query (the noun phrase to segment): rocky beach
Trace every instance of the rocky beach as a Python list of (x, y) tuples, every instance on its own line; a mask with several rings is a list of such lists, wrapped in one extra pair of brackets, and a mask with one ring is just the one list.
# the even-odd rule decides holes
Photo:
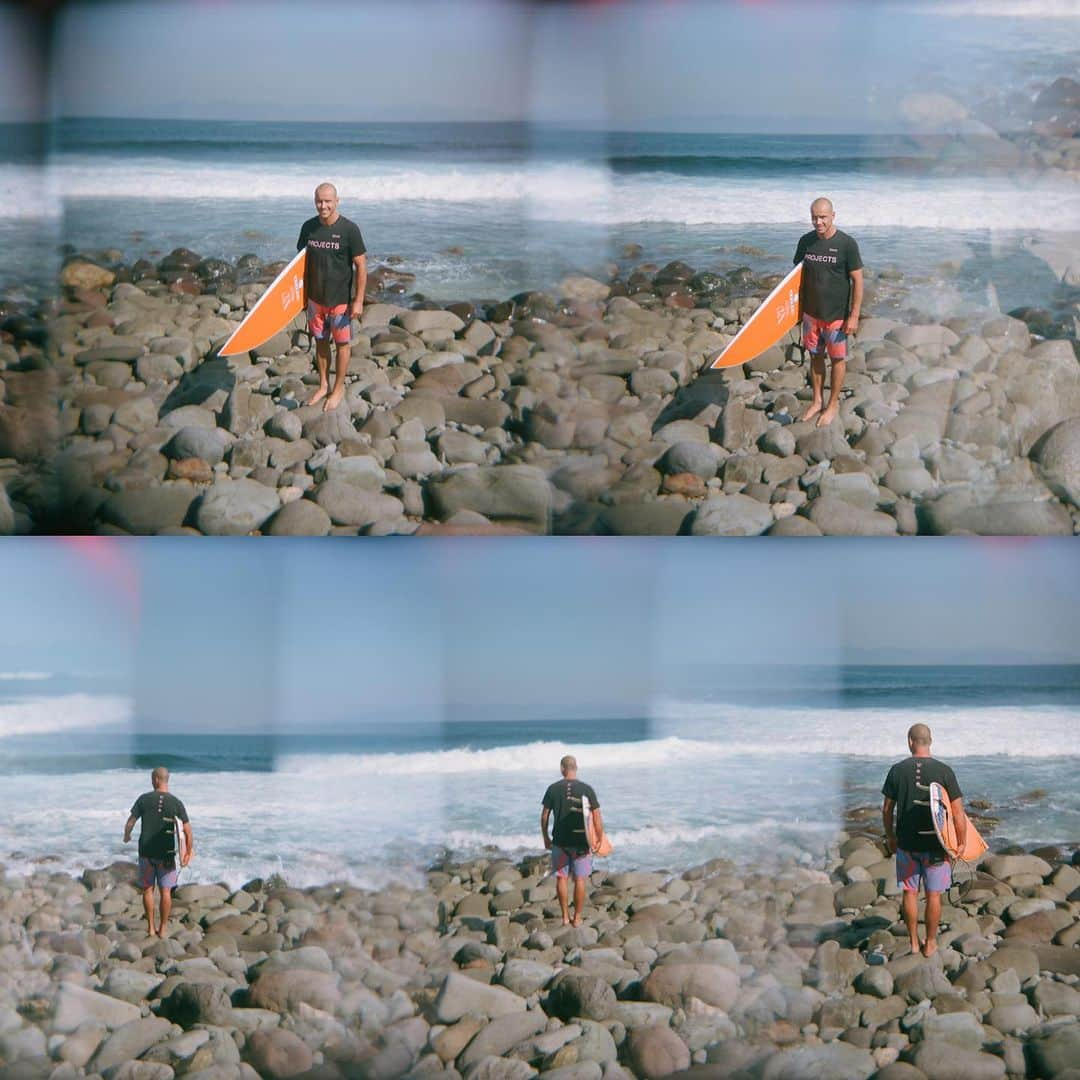
[(279, 268), (248, 257), (231, 264), (179, 248), (158, 262), (125, 265), (117, 251), (70, 257), (62, 272), (64, 299), (49, 305), (48, 318), (10, 317), (1, 351), (0, 472), (7, 494), (0, 509), (0, 531), (218, 535), (497, 534), (720, 535), (1073, 534), (1080, 526), (1080, 365), (1076, 352), (1074, 268), (1064, 266), (1055, 308), (924, 321), (873, 315), (885, 298), (902, 296), (902, 283), (887, 271), (869, 274), (867, 310), (851, 353), (840, 421), (823, 429), (797, 420), (808, 400), (807, 367), (795, 345), (777, 346), (740, 368), (712, 371), (708, 366), (776, 281), (739, 268), (720, 274), (675, 262), (662, 266), (638, 263), (631, 249), (605, 280), (579, 275), (563, 279), (557, 295), (532, 291), (501, 301), (436, 304), (408, 292), (409, 272), (390, 263), (375, 267), (362, 320), (356, 326), (345, 403), (332, 414), (304, 404), (316, 385), (309, 339), (299, 321), (248, 355), (223, 359), (216, 351)]
[(960, 875), (944, 906), (940, 951), (930, 960), (909, 951), (891, 858), (862, 820), (874, 820), (871, 808), (850, 814), (849, 827), (825, 851), (769, 866), (743, 867), (723, 858), (686, 870), (594, 872), (583, 927), (562, 927), (546, 858), (443, 860), (427, 870), (422, 884), (367, 891), (339, 882), (300, 890), (273, 878), (236, 887), (182, 883), (166, 939), (148, 936), (132, 864), (120, 863), (73, 877), (43, 868), (27, 877), (0, 875), (0, 1075), (11, 1078), (101, 1077), (107, 1080), (255, 1077), (465, 1077), (471, 1080), (657, 1077), (678, 1071), (701, 1077), (975, 1080), (1002, 1077), (1074, 1077), (1080, 1067), (1080, 875), (1078, 853), (1049, 846), (1030, 850), (1004, 844)]
[[(560, 278), (554, 286), (495, 299), (430, 300), (403, 254), (373, 260), (364, 317), (357, 323), (345, 403), (331, 415), (305, 405), (315, 386), (313, 347), (300, 320), (247, 356), (221, 358), (216, 351), (283, 264), (248, 254), (223, 259), (179, 246), (170, 251), (119, 246), (64, 250), (58, 295), (38, 302), (5, 300), (0, 308), (0, 533), (279, 535), (497, 534), (718, 535), (1075, 534), (1080, 526), (1080, 239), (1071, 210), (1079, 151), (1080, 83), (1060, 76), (1035, 93), (966, 103), (937, 92), (909, 93), (899, 109), (912, 134), (893, 158), (856, 157), (857, 198), (868, 208), (895, 202), (902, 221), (919, 210), (919, 178), (967, 218), (955, 251), (985, 274), (986, 303), (978, 309), (949, 288), (959, 264), (904, 269), (867, 257), (867, 292), (838, 422), (823, 430), (798, 421), (809, 397), (806, 361), (790, 340), (741, 367), (713, 372), (708, 366), (780, 277), (744, 264), (777, 255), (739, 242), (692, 261), (646, 258), (640, 243), (622, 244), (611, 262)], [(59, 161), (84, 233), (132, 194), (119, 183), (163, 152), (162, 134), (120, 123), (64, 128), (74, 156)], [(619, 216), (619, 199), (644, 199), (627, 220), (666, 220), (665, 192), (724, 193), (722, 172), (686, 189), (685, 149), (675, 135), (665, 144), (626, 142), (629, 188), (613, 188), (612, 205), (575, 211)], [(1012, 206), (1030, 192), (1046, 231), (998, 246), (1003, 192)], [(1013, 282), (1027, 278), (1038, 303), (996, 311), (990, 262)], [(200, 195), (200, 172), (181, 157), (155, 198)], [(452, 231), (436, 242), (443, 291), (463, 250)], [(164, 204), (155, 219), (189, 213), (201, 234), (220, 235), (221, 225), (181, 202)], [(730, 146), (702, 139), (689, 161), (724, 164)], [(506, 214), (489, 233), (472, 233), (474, 249), (493, 251)], [(783, 153), (824, 153), (814, 168), (836, 169), (833, 152), (794, 144)], [(493, 136), (491, 153), (516, 163), (517, 143)], [(779, 151), (768, 141), (741, 149), (752, 162)], [(489, 180), (502, 198), (502, 183), (533, 183), (512, 171)], [(581, 196), (587, 201), (608, 164), (600, 158)], [(952, 223), (943, 218), (912, 233), (944, 236)], [(985, 221), (965, 208), (986, 197), (995, 208)], [(420, 186), (413, 193), (423, 204), (441, 189)], [(205, 138), (206, 132), (180, 127), (176, 139)], [(103, 188), (85, 183), (108, 165)], [(128, 138), (141, 154), (127, 162)]]

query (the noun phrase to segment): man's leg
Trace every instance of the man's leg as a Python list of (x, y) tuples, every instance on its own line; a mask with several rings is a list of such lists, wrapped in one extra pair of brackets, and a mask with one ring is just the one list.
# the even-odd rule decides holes
[(811, 354), (810, 382), (812, 393), (812, 402), (801, 418), (804, 422), (810, 420), (822, 412), (825, 374), (825, 358), (823, 354)]
[(927, 957), (931, 957), (938, 949), (937, 938), (941, 912), (941, 893), (927, 890), (926, 895), (925, 922), (926, 926), (926, 939), (923, 954)]
[(151, 936), (155, 936), (154, 899), (154, 887), (152, 883), (149, 887), (143, 889), (143, 899), (144, 909), (148, 924), (148, 931)]
[(574, 911), (573, 926), (580, 926), (582, 922), (586, 892), (586, 883), (584, 878), (575, 877), (574, 896)]
[(912, 953), (917, 953), (921, 951), (922, 944), (918, 935), (918, 893), (904, 889), (902, 899), (902, 909), (903, 919), (909, 935)]
[(344, 381), (348, 368), (351, 355), (351, 344), (338, 344), (336, 348), (335, 380), (333, 389), (324, 406), (324, 411), (330, 411), (340, 406), (345, 390)]
[(316, 340), (316, 368), (319, 379), (319, 386), (307, 403), (313, 405), (325, 398), (329, 390), (328, 378), (330, 355), (330, 340)]
[(838, 415), (840, 395), (846, 375), (846, 359), (834, 359), (831, 363), (830, 394), (828, 404), (818, 421), (818, 427), (828, 426)]
[(563, 925), (569, 925), (570, 919), (568, 904), (568, 881), (567, 876), (563, 875), (556, 878), (556, 888), (558, 900), (560, 905)]
[(162, 937), (166, 937), (166, 926), (168, 922), (171, 910), (172, 889), (164, 886), (160, 887), (160, 921), (158, 933)]
[(896, 878), (902, 890), (901, 910), (904, 922), (909, 935), (912, 953), (921, 952), (921, 943), (918, 936), (918, 891), (921, 883), (922, 873), (918, 858), (905, 850), (896, 848)]

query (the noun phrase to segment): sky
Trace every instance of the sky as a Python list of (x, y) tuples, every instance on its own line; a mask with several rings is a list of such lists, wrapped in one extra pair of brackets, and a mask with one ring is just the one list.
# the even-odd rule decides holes
[[(56, 25), (51, 105), (56, 114), (235, 119), (392, 121), (407, 120), (525, 120), (583, 128), (797, 132), (898, 130), (898, 103), (912, 90), (956, 89), (965, 77), (982, 78), (984, 66), (1019, 50), (1065, 50), (1080, 7), (1074, 0), (1039, 0), (981, 4), (846, 0), (658, 0), (546, 4), (509, 0), (404, 0), (353, 5), (331, 0), (299, 5), (267, 0), (157, 0), (152, 3), (69, 3), (60, 7)], [(332, 42), (333, 64), (319, 58), (322, 40)]]
[(284, 543), (174, 540), (61, 542), (36, 539), (0, 544), (0, 578), (6, 585), (0, 620), (4, 675), (65, 675), (63, 687), (0, 677), (0, 737), (11, 732), (10, 704), (32, 692), (126, 695), (141, 729), (157, 731), (266, 731), (341, 730), (357, 720), (462, 717), (523, 719), (566, 708), (588, 715), (645, 715), (651, 703), (678, 693), (692, 670), (816, 663), (1080, 663), (1080, 570), (1073, 540), (956, 539), (907, 543), (670, 540), (617, 538)]

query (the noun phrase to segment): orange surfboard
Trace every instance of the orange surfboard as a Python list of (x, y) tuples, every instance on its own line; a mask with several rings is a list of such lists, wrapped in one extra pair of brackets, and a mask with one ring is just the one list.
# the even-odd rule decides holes
[(228, 356), (246, 352), (256, 348), (280, 331), (300, 313), (304, 310), (304, 276), (306, 253), (305, 247), (290, 261), (260, 297), (255, 305), (220, 349), (219, 355)]
[(800, 323), (800, 294), (802, 263), (798, 263), (773, 290), (724, 350), (711, 364), (711, 368), (724, 368), (741, 364), (753, 359), (777, 342), (786, 333)]

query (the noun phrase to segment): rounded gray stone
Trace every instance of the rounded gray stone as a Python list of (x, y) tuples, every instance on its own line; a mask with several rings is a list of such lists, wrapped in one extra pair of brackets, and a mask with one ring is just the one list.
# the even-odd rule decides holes
[(308, 499), (299, 499), (284, 506), (273, 516), (265, 530), (267, 535), (276, 536), (326, 536), (332, 527), (331, 519), (324, 509)]
[(132, 490), (117, 492), (109, 496), (102, 505), (100, 513), (101, 520), (135, 535), (153, 535), (164, 529), (181, 526), (186, 519), (195, 496), (194, 488), (186, 482), (160, 484)]
[(166, 456), (174, 460), (198, 457), (212, 466), (223, 460), (226, 447), (229, 440), (227, 435), (221, 428), (209, 429), (202, 426), (191, 425), (179, 429), (162, 450)]
[(697, 476), (704, 480), (709, 480), (716, 475), (718, 465), (717, 456), (711, 444), (698, 441), (685, 440), (672, 444), (664, 455), (661, 463), (663, 471), (667, 474), (689, 473)]
[(1047, 485), (1059, 496), (1075, 506), (1080, 506), (1080, 416), (1063, 421), (1050, 430), (1039, 442), (1035, 456)]
[(716, 495), (706, 500), (695, 514), (691, 529), (692, 535), (699, 536), (717, 535), (722, 536), (753, 536), (760, 535), (773, 526), (774, 519), (769, 506), (744, 494)]
[(276, 491), (253, 480), (244, 478), (237, 480), (225, 479), (217, 481), (204, 495), (196, 513), (196, 525), (205, 535), (245, 535), (261, 527), (280, 507), (280, 500)]

